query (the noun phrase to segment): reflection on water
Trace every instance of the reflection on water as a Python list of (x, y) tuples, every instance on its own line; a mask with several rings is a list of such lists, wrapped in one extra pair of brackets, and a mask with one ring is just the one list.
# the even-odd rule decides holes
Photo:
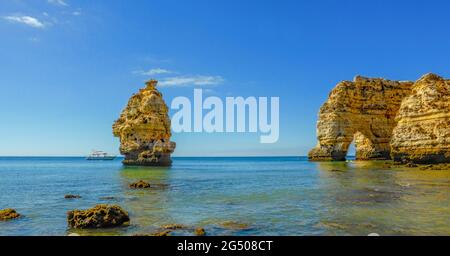
[[(450, 235), (450, 170), (440, 171), (426, 171), (396, 166), (384, 161), (362, 162), (357, 161), (312, 163), (303, 158), (176, 158), (171, 168), (155, 168), (123, 167), (119, 161), (93, 163), (77, 158), (0, 159), (0, 208), (14, 207), (25, 217), (11, 222), (0, 222), (0, 235), (63, 235), (74, 232), (83, 235), (128, 235), (153, 233), (168, 224), (181, 224), (188, 227), (171, 233), (175, 235), (192, 235), (194, 227), (204, 227), (208, 235), (366, 235), (370, 233), (378, 233), (382, 235)], [(130, 213), (131, 221), (129, 226), (112, 229), (79, 231), (68, 229), (65, 218), (67, 210), (89, 208), (99, 203), (118, 204)], [(143, 179), (151, 184), (168, 185), (146, 190), (129, 190), (129, 184)], [(74, 200), (64, 200), (64, 194), (79, 194), (83, 198)]]
[(132, 221), (132, 225), (135, 227), (135, 231), (139, 233), (154, 232), (158, 226), (169, 223), (172, 223), (168, 212), (167, 203), (170, 199), (170, 189), (173, 189), (173, 184), (170, 184), (170, 177), (171, 173), (169, 168), (124, 167), (120, 172), (121, 180), (124, 188), (127, 188), (129, 184), (143, 179), (153, 185), (167, 185), (167, 186), (149, 189), (138, 189), (134, 190), (130, 189), (125, 189), (124, 194), (127, 199), (124, 203), (123, 207), (129, 210)]
[[(450, 170), (444, 171), (428, 171), (391, 165), (384, 161), (357, 161), (344, 163), (316, 163), (319, 170), (327, 177), (325, 190), (334, 191), (330, 196), (335, 213), (324, 220), (322, 225), (332, 234), (365, 234), (369, 231), (390, 235), (450, 235), (450, 229), (450, 178)], [(341, 168), (344, 172), (332, 172), (332, 168)]]

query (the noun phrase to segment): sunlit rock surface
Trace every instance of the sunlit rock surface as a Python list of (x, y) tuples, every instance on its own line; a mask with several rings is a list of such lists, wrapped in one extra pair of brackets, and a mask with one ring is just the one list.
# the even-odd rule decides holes
[(170, 141), (171, 135), (171, 125), (167, 107), (160, 92), (156, 89), (157, 81), (151, 79), (147, 84), (146, 88), (142, 89), (131, 97), (126, 107), (123, 111), (120, 117), (113, 125), (113, 135), (120, 138), (120, 151), (125, 157), (123, 164), (128, 165), (159, 166), (169, 166), (172, 162), (170, 154), (174, 152), (176, 144)]
[(394, 134), (391, 142), (393, 159), (397, 161), (409, 161), (417, 163), (450, 163), (450, 80), (446, 80), (441, 77), (434, 74), (427, 74), (420, 79), (413, 85), (412, 94), (403, 100), (398, 116), (398, 124), (394, 130)]
[(358, 76), (352, 81), (344, 81), (340, 83), (332, 90), (326, 103), (321, 107), (317, 127), (318, 145), (310, 151), (309, 156), (311, 160), (325, 161), (330, 160), (340, 161), (345, 160), (350, 144), (354, 141), (356, 148), (356, 158), (360, 160), (385, 159), (390, 159), (390, 143), (392, 136), (393, 130), (397, 124), (396, 117), (403, 99), (411, 93), (411, 87), (414, 82), (402, 82), (379, 79), (366, 78)]
[(98, 205), (93, 208), (86, 210), (78, 210), (68, 211), (67, 216), (68, 225), (72, 228), (84, 229), (91, 228), (107, 228), (120, 226), (130, 221), (128, 213), (119, 206), (115, 205)]
[(11, 209), (3, 209), (5, 210), (0, 210), (0, 221), (3, 221), (15, 219), (20, 217), (20, 214), (15, 211), (17, 210)]

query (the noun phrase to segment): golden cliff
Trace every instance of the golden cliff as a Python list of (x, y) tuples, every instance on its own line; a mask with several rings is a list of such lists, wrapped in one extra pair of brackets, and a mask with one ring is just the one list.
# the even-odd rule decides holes
[(450, 80), (444, 80), (443, 78), (433, 74), (427, 74), (417, 81), (412, 88), (412, 94), (404, 99), (401, 105), (400, 111), (397, 117), (398, 124), (394, 130), (394, 134), (391, 142), (393, 159), (397, 161), (421, 163), (446, 163), (450, 162)]
[(397, 161), (408, 161), (420, 163), (435, 163), (450, 162), (450, 105), (449, 86), (450, 82), (436, 75), (428, 74), (415, 83), (357, 77), (352, 82), (346, 81), (339, 83), (330, 94), (326, 103), (321, 107), (317, 127), (318, 145), (309, 152), (309, 160), (333, 160), (340, 161), (345, 160), (349, 146), (354, 141), (356, 149), (356, 159), (361, 160), (388, 159), (392, 158)]
[(397, 123), (395, 118), (398, 112), (402, 99), (410, 93), (412, 82), (400, 82), (381, 79), (373, 79), (357, 76), (353, 82), (347, 81), (342, 82), (337, 85), (330, 94), (326, 103), (321, 107), (317, 127), (318, 143), (317, 147), (310, 151), (309, 156), (310, 160), (335, 160), (340, 161), (345, 160), (350, 143), (355, 140), (356, 156), (358, 160), (381, 159), (387, 159), (390, 155), (390, 142), (393, 130)]
[(126, 107), (121, 114), (120, 118), (113, 124), (113, 135), (120, 138), (120, 151), (125, 157), (123, 164), (128, 165), (161, 166), (168, 166), (172, 163), (170, 155), (174, 151), (176, 144), (170, 141), (171, 133), (171, 128), (170, 119), (168, 115), (168, 108), (164, 101), (161, 93), (156, 89), (157, 81), (151, 79), (147, 84), (146, 88), (142, 89), (131, 97)]

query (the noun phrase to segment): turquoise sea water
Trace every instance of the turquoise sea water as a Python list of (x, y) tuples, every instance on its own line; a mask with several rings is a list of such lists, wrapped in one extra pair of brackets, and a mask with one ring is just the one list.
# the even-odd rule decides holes
[[(301, 157), (285, 157), (281, 158), (175, 158), (172, 168), (141, 168), (123, 167), (119, 159), (112, 161), (87, 161), (82, 158), (0, 158), (0, 209), (14, 208), (24, 216), (16, 220), (0, 222), (0, 235), (65, 235), (75, 232), (82, 235), (129, 235), (153, 233), (163, 225), (175, 223), (193, 227), (204, 227), (208, 235), (366, 235), (373, 232), (383, 235), (450, 235), (450, 171), (425, 171), (403, 168), (388, 168), (384, 162), (312, 163)], [(129, 226), (111, 229), (82, 231), (67, 229), (66, 214), (68, 210), (90, 208), (99, 203), (118, 204), (130, 213), (131, 221)], [(128, 184), (139, 180), (145, 180), (155, 184), (168, 184), (166, 189), (140, 190), (129, 190)], [(64, 199), (64, 194), (78, 194), (83, 198), (71, 200)], [(192, 229), (178, 230), (174, 235), (192, 235)]]

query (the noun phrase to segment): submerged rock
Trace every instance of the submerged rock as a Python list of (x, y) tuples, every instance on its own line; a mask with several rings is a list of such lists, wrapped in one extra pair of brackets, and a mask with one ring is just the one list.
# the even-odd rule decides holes
[(402, 99), (409, 95), (411, 91), (412, 82), (401, 82), (382, 79), (365, 78), (358, 76), (352, 81), (345, 81), (338, 84), (331, 92), (328, 99), (320, 109), (319, 118), (317, 125), (317, 129), (318, 145), (308, 153), (309, 159), (321, 161), (324, 160), (344, 161), (350, 145), (354, 140), (356, 148), (356, 160), (390, 159), (390, 141), (392, 136), (392, 132), (397, 123), (395, 118), (399, 110)]
[(417, 81), (412, 88), (412, 94), (404, 99), (397, 117), (398, 123), (393, 132), (392, 144), (392, 156), (395, 161), (405, 161), (423, 164), (438, 163), (450, 163), (450, 80), (446, 80), (441, 77), (434, 74), (427, 74)]
[(178, 235), (182, 234), (186, 235), (186, 232), (193, 232), (194, 228), (181, 224), (165, 224), (167, 225), (163, 225), (155, 230), (155, 231), (151, 233), (136, 234), (133, 236), (170, 236), (173, 234)]
[(316, 226), (321, 227), (323, 227), (329, 229), (336, 229), (345, 230), (349, 229), (349, 226), (345, 224), (341, 223), (326, 221), (322, 221)]
[(205, 236), (206, 234), (206, 232), (204, 228), (196, 228), (194, 232), (195, 235), (198, 236)]
[(133, 183), (132, 183), (128, 186), (133, 189), (142, 189), (149, 188), (151, 187), (150, 183), (146, 182), (147, 181), (140, 180), (140, 181)]
[(119, 206), (113, 205), (98, 205), (93, 208), (86, 210), (75, 210), (67, 212), (67, 217), (68, 223), (71, 228), (78, 228), (82, 229), (93, 228), (107, 228), (120, 226), (130, 221), (128, 213)]
[(450, 164), (438, 164), (434, 165), (426, 165), (421, 167), (420, 169), (423, 170), (434, 170), (443, 171), (445, 170), (450, 171)]
[(330, 172), (336, 172), (341, 173), (345, 172), (345, 171), (338, 169), (331, 169)]
[(0, 221), (3, 221), (15, 219), (20, 217), (21, 216), (20, 214), (15, 211), (17, 210), (11, 209), (3, 209), (5, 210), (0, 210)]
[(221, 223), (221, 225), (224, 228), (234, 230), (246, 230), (250, 229), (250, 225), (243, 223), (241, 223), (233, 221), (228, 221)]
[(117, 198), (112, 196), (104, 196), (106, 197), (101, 197), (98, 199), (103, 200), (117, 200)]
[(156, 166), (168, 166), (172, 164), (171, 155), (175, 151), (176, 144), (170, 141), (171, 135), (171, 125), (167, 107), (160, 92), (156, 88), (157, 80), (149, 80), (146, 87), (131, 97), (126, 107), (121, 114), (120, 118), (113, 124), (113, 135), (120, 138), (120, 151), (125, 157), (123, 162), (125, 165)]
[(163, 225), (161, 228), (168, 230), (173, 230), (184, 229), (188, 228), (184, 225), (180, 224), (166, 224), (168, 225)]
[(162, 230), (164, 231), (162, 231), (155, 232), (149, 235), (153, 236), (170, 236), (170, 235), (172, 231), (173, 230)]
[(149, 188), (156, 189), (165, 189), (170, 186), (167, 184), (151, 184), (145, 181), (141, 180), (140, 181), (132, 183), (129, 186), (129, 188), (134, 189), (151, 189)]
[(79, 195), (73, 195), (67, 194), (69, 195), (65, 195), (64, 198), (67, 199), (79, 199), (82, 197)]

